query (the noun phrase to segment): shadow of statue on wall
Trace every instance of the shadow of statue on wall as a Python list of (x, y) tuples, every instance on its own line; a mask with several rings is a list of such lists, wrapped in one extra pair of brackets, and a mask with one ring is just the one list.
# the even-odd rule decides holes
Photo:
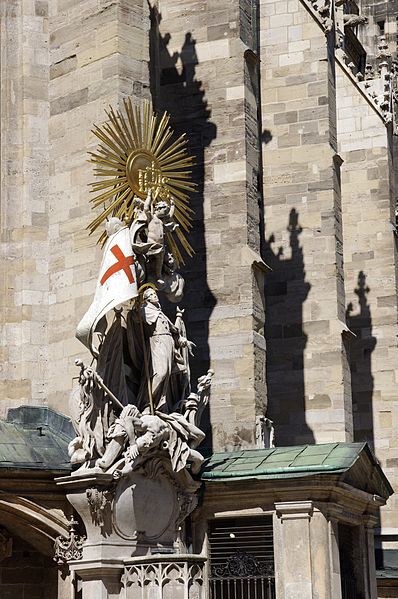
[[(169, 49), (171, 34), (159, 31), (162, 18), (157, 8), (150, 6), (150, 16), (151, 24), (149, 36), (150, 46), (150, 88), (155, 111), (161, 113), (166, 110), (171, 116), (171, 124), (177, 136), (185, 132), (188, 139), (188, 152), (194, 157), (193, 179), (197, 185), (195, 193), (190, 195), (190, 204), (194, 211), (193, 220), (193, 228), (190, 234), (190, 242), (195, 252), (194, 258), (188, 258), (186, 267), (181, 270), (186, 282), (184, 302), (180, 305), (187, 308), (185, 314), (188, 336), (196, 344), (195, 357), (191, 363), (191, 379), (194, 384), (198, 377), (207, 372), (210, 366), (210, 355), (208, 339), (209, 320), (216, 303), (207, 283), (207, 261), (204, 228), (204, 201), (205, 151), (215, 138), (217, 130), (215, 124), (211, 122), (211, 111), (207, 103), (201, 81), (196, 79), (196, 70), (198, 63), (195, 40), (190, 32), (185, 33), (185, 39), (180, 51), (171, 53)], [(206, 432), (206, 451), (211, 451), (212, 445), (208, 408), (204, 414), (201, 428)]]
[(354, 441), (366, 441), (374, 451), (373, 395), (374, 391), (374, 381), (372, 373), (372, 354), (377, 343), (376, 339), (372, 334), (372, 322), (370, 306), (368, 302), (368, 296), (370, 289), (366, 283), (366, 276), (362, 270), (358, 275), (357, 286), (354, 291), (358, 298), (358, 309), (355, 309), (353, 303), (348, 304), (346, 312), (346, 322), (351, 331), (355, 334), (355, 338), (350, 342), (350, 360), (352, 395), (353, 413)]
[(293, 208), (290, 212), (288, 227), (291, 252), (290, 258), (285, 257), (282, 246), (274, 251), (275, 236), (271, 235), (265, 242), (264, 260), (273, 270), (266, 276), (265, 287), (265, 332), (267, 352), (266, 371), (268, 394), (268, 417), (275, 423), (276, 444), (280, 446), (315, 442), (313, 432), (306, 423), (305, 411), (304, 353), (307, 343), (307, 336), (303, 329), (303, 305), (308, 296), (311, 286), (306, 280), (303, 251), (298, 239), (302, 232), (297, 211)]

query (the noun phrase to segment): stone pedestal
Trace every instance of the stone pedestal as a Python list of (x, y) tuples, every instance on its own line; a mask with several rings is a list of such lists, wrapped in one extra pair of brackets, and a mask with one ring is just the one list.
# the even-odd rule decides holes
[(154, 554), (150, 556), (133, 558), (125, 560), (83, 560), (69, 563), (71, 570), (77, 574), (81, 580), (82, 599), (205, 599), (204, 574), (204, 566), (205, 558), (199, 555), (185, 554)]
[(123, 596), (121, 578), (123, 571), (123, 563), (115, 560), (114, 562), (102, 560), (93, 561), (85, 560), (77, 562), (71, 562), (69, 565), (72, 571), (80, 577), (81, 581), (82, 595), (82, 599), (118, 599)]
[(83, 520), (87, 533), (87, 540), (83, 546), (83, 559), (113, 558), (126, 559), (133, 555), (146, 555), (152, 552), (176, 552), (179, 547), (180, 524), (196, 505), (197, 499), (194, 493), (198, 486), (185, 470), (177, 474), (172, 471), (169, 460), (158, 457), (154, 457), (141, 463), (140, 468), (131, 472), (125, 478), (117, 479), (111, 474), (105, 473), (98, 468), (80, 470), (70, 476), (57, 479), (57, 484), (65, 488), (68, 500)]
[(186, 516), (195, 508), (197, 500), (195, 493), (197, 486), (186, 470), (176, 473), (171, 469), (170, 460), (155, 456), (142, 462), (138, 468), (122, 478), (115, 478), (113, 474), (103, 473), (99, 468), (79, 470), (70, 476), (57, 479), (57, 484), (65, 488), (68, 499), (82, 519), (86, 529), (87, 538), (83, 546), (83, 555), (81, 560), (69, 562), (70, 568), (81, 578), (83, 599), (114, 599), (127, 596), (136, 599), (146, 598), (201, 599), (202, 593), (204, 557), (181, 554), (183, 522)]

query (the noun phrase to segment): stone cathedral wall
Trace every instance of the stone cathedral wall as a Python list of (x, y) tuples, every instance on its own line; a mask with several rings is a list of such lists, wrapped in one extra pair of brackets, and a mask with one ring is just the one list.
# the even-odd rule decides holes
[[(19, 0), (2, 7), (2, 36), (9, 36), (1, 73), (6, 110), (2, 109), (3, 129), (11, 139), (2, 144), (2, 171), (7, 173), (2, 190), (4, 270), (3, 391), (0, 412), (3, 417), (10, 406), (45, 403), (62, 412), (67, 412), (68, 396), (77, 372), (74, 358), (90, 359), (74, 337), (75, 327), (91, 301), (100, 261), (100, 250), (85, 229), (91, 218), (88, 183), (93, 180), (92, 168), (87, 162), (87, 151), (95, 149), (96, 139), (91, 131), (93, 123), (103, 123), (108, 105), (118, 105), (127, 94), (136, 100), (152, 96), (158, 110), (169, 109), (175, 131), (187, 130), (196, 164), (194, 173), (199, 187), (193, 201), (196, 212), (193, 244), (197, 253), (187, 269), (187, 293), (186, 297), (188, 333), (197, 344), (197, 377), (211, 366), (217, 371), (211, 417), (214, 433), (214, 447), (232, 449), (261, 443), (261, 421), (266, 411), (265, 358), (263, 311), (263, 279), (265, 267), (260, 257), (259, 144), (257, 117), (258, 77), (253, 26), (250, 19), (242, 24), (239, 2), (232, 2), (227, 8), (211, 3), (180, 3), (116, 0)], [(147, 67), (150, 54), (153, 62), (151, 73)]]
[[(269, 415), (275, 422), (277, 442), (283, 444), (311, 442), (367, 441), (373, 449), (390, 481), (396, 488), (396, 444), (394, 431), (397, 417), (397, 310), (395, 204), (394, 159), (392, 130), (341, 61), (333, 62), (325, 35), (305, 2), (293, 1), (283, 3), (264, 0), (261, 4), (262, 101), (265, 228), (266, 233), (265, 260), (274, 269), (266, 278), (266, 312), (267, 376)], [(397, 503), (393, 496), (381, 514), (381, 528), (389, 535), (396, 529)]]
[(2, 145), (1, 162), (2, 184), (1, 192), (2, 296), (3, 333), (1, 337), (2, 364), (0, 414), (4, 416), (8, 408), (26, 403), (45, 404), (64, 413), (68, 411), (67, 401), (76, 371), (74, 357), (89, 358), (74, 336), (76, 325), (91, 302), (100, 260), (100, 251), (93, 238), (89, 238), (85, 228), (92, 218), (87, 185), (93, 178), (87, 152), (95, 147), (92, 125), (106, 120), (104, 109), (117, 104), (126, 94), (138, 99), (149, 96), (148, 69), (148, 43), (149, 17), (147, 5), (143, 1), (77, 0), (18, 0), (1, 4), (1, 93)]
[[(356, 336), (350, 342), (352, 369), (352, 390), (354, 433), (354, 441), (367, 441), (374, 450), (388, 478), (394, 487), (397, 483), (398, 448), (394, 432), (398, 416), (396, 385), (398, 378), (396, 248), (396, 237), (393, 230), (395, 207), (395, 194), (393, 176), (392, 136), (379, 115), (350, 79), (349, 75), (341, 66), (337, 72), (337, 95), (339, 152), (343, 161), (341, 169), (344, 243), (344, 268), (347, 309), (346, 314), (347, 325)], [(394, 495), (382, 513), (382, 526), (392, 528), (397, 517), (397, 501)]]
[(256, 445), (256, 419), (259, 425), (266, 409), (265, 356), (262, 292), (264, 267), (260, 254), (259, 149), (257, 117), (258, 85), (257, 62), (253, 51), (255, 22), (247, 21), (243, 26), (240, 2), (234, 0), (225, 5), (210, 0), (201, 2), (160, 0), (153, 17), (159, 30), (153, 32), (157, 43), (159, 87), (154, 90), (155, 106), (169, 111), (177, 129), (187, 132), (196, 165), (194, 171), (199, 187), (192, 200), (195, 211), (193, 246), (198, 255), (186, 265), (187, 291), (185, 300), (188, 330), (198, 347), (198, 365), (193, 365), (196, 374), (202, 374), (210, 365), (215, 371), (210, 410), (213, 449), (229, 450)]
[(48, 230), (49, 158), (48, 129), (49, 107), (48, 68), (48, 6), (46, 1), (30, 1), (13, 0), (1, 3), (0, 24), (1, 52), (0, 76), (1, 82), (1, 146), (0, 165), (1, 181), (0, 204), (1, 211), (0, 320), (1, 324), (0, 347), (1, 361), (0, 392), (0, 412), (3, 417), (8, 407), (31, 401), (38, 403), (45, 403), (48, 392), (48, 304), (49, 282)]
[(88, 354), (74, 336), (76, 325), (91, 303), (99, 268), (101, 252), (94, 235), (90, 238), (85, 228), (92, 219), (88, 183), (94, 180), (92, 166), (87, 162), (89, 150), (93, 151), (97, 144), (91, 130), (94, 124), (100, 124), (106, 120), (104, 109), (117, 105), (127, 95), (138, 98), (149, 96), (148, 71), (148, 43), (149, 15), (144, 10), (143, 0), (113, 2), (109, 0), (74, 1), (51, 3), (50, 22), (50, 60), (51, 64), (49, 85), (50, 103), (49, 142), (51, 146), (50, 166), (49, 227), (50, 261), (49, 323), (48, 338), (50, 354), (48, 401), (50, 406), (62, 412), (67, 411), (67, 398), (77, 372), (73, 359), (79, 356), (89, 362)]
[(334, 441), (351, 441), (353, 437), (349, 371), (345, 335), (345, 302), (342, 239), (341, 193), (339, 184), (340, 162), (337, 152), (336, 129), (336, 82), (331, 42), (306, 7), (298, 0), (283, 3), (265, 0), (260, 3), (261, 25), (262, 101), (265, 228), (265, 260), (273, 270), (266, 278), (266, 313), (267, 375), (270, 416), (275, 422), (277, 442), (282, 445)]
[[(258, 23), (242, 1), (161, 0), (149, 6), (145, 0), (11, 0), (1, 4), (1, 148), (1, 382), (0, 417), (12, 406), (44, 403), (64, 413), (75, 373), (74, 357), (89, 358), (74, 337), (75, 326), (92, 300), (101, 253), (85, 229), (91, 218), (88, 184), (93, 177), (86, 153), (96, 145), (91, 126), (104, 121), (104, 107), (119, 104), (126, 94), (136, 99), (152, 97), (156, 108), (169, 110), (176, 131), (188, 131), (198, 189), (192, 200), (196, 211), (193, 244), (197, 253), (187, 267), (187, 332), (197, 344), (197, 376), (211, 366), (216, 372), (210, 415), (213, 429), (212, 448), (229, 450), (261, 445), (260, 422), (269, 398), (269, 416), (274, 420), (278, 445), (367, 440), (375, 449), (389, 479), (395, 483), (398, 460), (396, 441), (397, 317), (395, 241), (392, 224), (391, 136), (378, 111), (369, 103), (348, 71), (334, 60), (333, 47), (305, 0), (261, 0)], [(383, 526), (393, 527), (396, 516), (394, 499), (383, 513)], [(265, 325), (263, 300), (264, 278), (266, 298)]]

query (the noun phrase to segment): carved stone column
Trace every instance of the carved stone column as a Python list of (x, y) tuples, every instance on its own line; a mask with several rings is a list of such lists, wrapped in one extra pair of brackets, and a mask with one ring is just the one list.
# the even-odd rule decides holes
[(330, 521), (329, 517), (315, 507), (311, 501), (275, 503), (276, 513), (274, 524), (275, 570), (277, 595), (278, 599), (289, 599), (300, 596), (300, 599), (340, 599), (341, 593), (338, 541), (336, 533), (337, 522)]
[(298, 502), (283, 502), (275, 503), (276, 515), (274, 523), (275, 571), (276, 592), (278, 599), (290, 599), (295, 596), (301, 599), (313, 599), (313, 587), (311, 561), (310, 530), (310, 523), (313, 513), (313, 505), (311, 501), (300, 501)]

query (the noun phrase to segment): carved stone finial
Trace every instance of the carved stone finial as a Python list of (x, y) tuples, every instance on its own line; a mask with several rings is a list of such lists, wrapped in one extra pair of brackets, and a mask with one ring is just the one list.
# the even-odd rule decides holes
[(365, 80), (369, 80), (374, 79), (375, 76), (373, 67), (372, 65), (368, 63), (365, 68)]
[(310, 0), (313, 7), (317, 12), (321, 16), (325, 34), (329, 33), (333, 28), (333, 21), (331, 17), (331, 4), (330, 0)]
[(313, 2), (314, 6), (318, 12), (321, 16), (329, 16), (330, 14), (330, 7), (331, 5), (330, 0), (315, 0), (317, 1)]
[(324, 34), (326, 35), (332, 31), (333, 29), (333, 20), (328, 16), (327, 16), (323, 18), (323, 20)]
[(275, 447), (275, 433), (273, 421), (268, 418), (264, 416), (256, 416), (256, 444), (257, 448), (270, 448)]
[(380, 60), (384, 60), (390, 58), (391, 58), (391, 53), (389, 50), (388, 44), (384, 35), (381, 35), (379, 39), (378, 48), (379, 52), (376, 56), (376, 58)]
[(58, 536), (55, 541), (54, 546), (54, 561), (56, 561), (59, 566), (65, 565), (69, 560), (78, 560), (82, 559), (83, 544), (87, 537), (76, 534), (76, 527), (79, 523), (71, 516), (69, 524), (69, 533), (68, 537)]

